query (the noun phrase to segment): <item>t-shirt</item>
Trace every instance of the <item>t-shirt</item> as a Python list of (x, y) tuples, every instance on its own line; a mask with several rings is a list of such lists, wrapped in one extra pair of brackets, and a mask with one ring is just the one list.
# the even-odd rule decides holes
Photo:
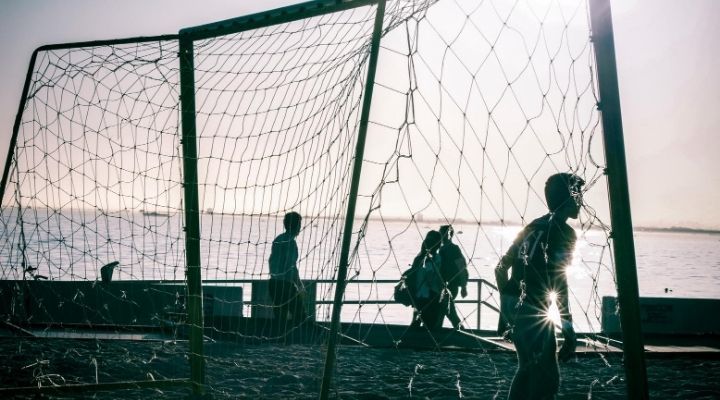
[(299, 280), (299, 274), (296, 266), (298, 258), (298, 248), (294, 237), (288, 233), (284, 232), (276, 237), (272, 244), (271, 253), (269, 259), (270, 278), (295, 282)]
[(569, 314), (567, 307), (567, 282), (565, 270), (571, 262), (576, 240), (576, 235), (573, 229), (564, 221), (552, 220), (552, 214), (547, 214), (535, 220), (525, 228), (521, 232), (501, 260), (500, 265), (510, 267), (511, 274), (509, 282), (502, 290), (502, 295), (520, 296), (524, 294), (523, 303), (545, 310), (549, 307), (550, 301), (549, 292), (555, 292), (559, 298), (557, 302), (561, 314)]
[(465, 259), (458, 245), (451, 242), (446, 242), (440, 249), (439, 253), (442, 261), (440, 271), (443, 278), (447, 283), (449, 288), (463, 287), (467, 284), (468, 276)]

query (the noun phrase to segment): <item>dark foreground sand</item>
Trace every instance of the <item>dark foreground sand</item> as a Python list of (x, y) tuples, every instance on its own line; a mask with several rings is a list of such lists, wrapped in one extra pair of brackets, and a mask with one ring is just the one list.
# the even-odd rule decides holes
[[(515, 368), (515, 358), (513, 353), (474, 353), (458, 351), (441, 352), (340, 347), (333, 398), (354, 399), (395, 399), (399, 398), (428, 399), (504, 399)], [(173, 378), (188, 378), (187, 343), (97, 341), (93, 340), (48, 340), (0, 339), (1, 362), (0, 367), (0, 388), (67, 383), (88, 383)], [(251, 398), (256, 399), (317, 398), (324, 364), (324, 353), (319, 347), (270, 345), (244, 347), (231, 344), (215, 343), (207, 347), (207, 378), (213, 398)], [(651, 397), (655, 399), (720, 399), (720, 359), (650, 358), (647, 362)], [(560, 366), (563, 379), (559, 399), (625, 399), (624, 372), (620, 357), (594, 354)], [(137, 389), (98, 393), (47, 395), (42, 398), (134, 398), (173, 399), (187, 397), (188, 388), (172, 389)], [(13, 398), (36, 398), (32, 396), (16, 396)]]

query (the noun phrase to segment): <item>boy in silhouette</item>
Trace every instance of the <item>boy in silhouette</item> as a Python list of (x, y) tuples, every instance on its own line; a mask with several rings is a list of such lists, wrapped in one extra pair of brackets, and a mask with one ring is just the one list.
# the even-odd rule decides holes
[[(582, 201), (581, 188), (584, 182), (579, 176), (567, 173), (558, 173), (549, 177), (545, 185), (545, 197), (550, 212), (535, 220), (522, 230), (496, 268), (496, 275), (501, 293), (508, 293), (506, 285), (512, 285), (520, 291), (512, 309), (505, 309), (503, 314), (513, 323), (512, 336), (518, 359), (518, 367), (510, 388), (508, 400), (553, 399), (558, 392), (560, 380), (558, 358), (564, 361), (572, 357), (575, 351), (576, 339), (568, 302), (568, 288), (565, 270), (570, 263), (576, 240), (575, 231), (567, 223), (568, 218), (577, 219)], [(557, 305), (562, 321), (563, 345), (558, 355), (554, 326), (547, 313), (553, 298)]]
[(282, 322), (290, 318), (295, 326), (306, 319), (306, 315), (302, 299), (304, 291), (297, 267), (298, 255), (298, 248), (295, 239), (301, 230), (301, 216), (296, 212), (289, 212), (284, 217), (283, 223), (285, 231), (274, 239), (269, 259), (270, 279), (268, 283), (269, 293), (274, 305), (274, 316), (277, 321)]

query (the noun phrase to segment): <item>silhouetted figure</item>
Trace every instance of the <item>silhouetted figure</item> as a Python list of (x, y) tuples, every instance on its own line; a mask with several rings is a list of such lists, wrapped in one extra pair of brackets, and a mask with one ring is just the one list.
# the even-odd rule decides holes
[(440, 273), (441, 260), (438, 253), (441, 243), (441, 238), (439, 232), (432, 230), (427, 233), (419, 253), (414, 259), (410, 270), (405, 273), (405, 281), (412, 294), (415, 311), (411, 326), (416, 327), (421, 324), (431, 330), (440, 328), (447, 309), (447, 296), (443, 296), (444, 282)]
[(105, 283), (110, 283), (112, 280), (113, 273), (115, 268), (116, 268), (120, 265), (118, 261), (114, 261), (101, 267), (100, 269), (102, 282)]
[(442, 245), (439, 251), (441, 262), (441, 266), (440, 271), (449, 293), (448, 300), (447, 316), (455, 329), (462, 329), (461, 320), (457, 312), (455, 301), (459, 290), (464, 299), (467, 295), (467, 283), (468, 279), (467, 264), (466, 260), (458, 246), (451, 241), (454, 234), (454, 230), (451, 225), (442, 225), (439, 230), (442, 240)]
[(274, 312), (275, 319), (282, 322), (290, 318), (295, 325), (305, 320), (306, 314), (303, 302), (304, 290), (297, 267), (298, 255), (298, 248), (295, 239), (301, 230), (301, 216), (296, 212), (290, 212), (284, 216), (283, 224), (286, 231), (274, 239), (269, 259), (270, 279), (268, 283), (269, 293), (275, 307)]
[[(562, 360), (569, 359), (575, 353), (576, 339), (568, 302), (568, 288), (565, 269), (570, 264), (576, 241), (576, 233), (567, 223), (568, 218), (577, 219), (582, 201), (581, 188), (584, 182), (579, 176), (560, 172), (549, 177), (545, 185), (545, 196), (550, 213), (535, 220), (523, 229), (495, 269), (499, 287), (504, 296), (515, 296), (515, 305), (502, 303), (504, 317), (512, 324), (512, 338), (515, 344), (518, 360), (518, 367), (510, 389), (508, 400), (551, 399), (558, 393), (560, 378), (559, 374), (558, 357)], [(564, 343), (558, 355), (554, 326), (547, 313), (554, 295), (562, 321)], [(508, 269), (512, 275), (507, 276)]]

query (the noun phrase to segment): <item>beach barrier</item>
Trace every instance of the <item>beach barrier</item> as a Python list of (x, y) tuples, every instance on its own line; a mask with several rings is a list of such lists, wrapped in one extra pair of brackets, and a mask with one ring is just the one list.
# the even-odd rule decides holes
[[(184, 322), (186, 313), (186, 287), (181, 283), (168, 283), (153, 281), (114, 281), (106, 283), (95, 281), (22, 281), (0, 280), (0, 296), (7, 301), (0, 302), (0, 315), (5, 315), (12, 319), (43, 327), (51, 326), (120, 327), (138, 327), (158, 328), (165, 322)], [(206, 318), (229, 316), (235, 317), (242, 316), (243, 300), (243, 288), (239, 286), (222, 286), (206, 285), (203, 289), (203, 312)]]
[[(251, 318), (274, 319), (274, 305), (270, 296), (268, 285), (269, 280), (258, 280), (252, 281), (251, 298)], [(305, 289), (305, 293), (303, 297), (305, 311), (311, 320), (315, 320), (316, 316), (316, 281), (302, 280)]]
[[(720, 334), (720, 320), (714, 316), (720, 315), (720, 299), (682, 298), (648, 297), (640, 297), (639, 302), (643, 335), (687, 335), (710, 334)], [(603, 300), (602, 315), (602, 331), (609, 335), (617, 335), (622, 332), (617, 310), (617, 297), (604, 296)]]

